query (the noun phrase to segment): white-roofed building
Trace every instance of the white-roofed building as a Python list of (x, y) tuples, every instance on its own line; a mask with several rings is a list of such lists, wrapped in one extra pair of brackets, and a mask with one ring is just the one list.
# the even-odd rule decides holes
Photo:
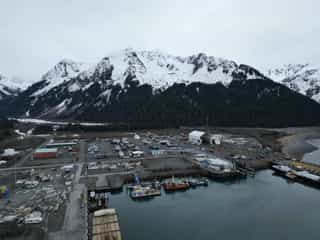
[(188, 138), (188, 140), (190, 143), (199, 145), (202, 144), (202, 138), (205, 134), (206, 133), (202, 131), (194, 130), (195, 131), (190, 132)]

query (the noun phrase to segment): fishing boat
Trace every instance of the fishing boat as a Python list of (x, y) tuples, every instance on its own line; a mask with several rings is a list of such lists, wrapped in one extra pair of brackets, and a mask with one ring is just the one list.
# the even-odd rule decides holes
[(140, 186), (142, 187), (138, 187), (132, 190), (130, 194), (131, 198), (136, 199), (148, 198), (162, 195), (160, 190), (149, 187), (144, 187)]
[(288, 172), (292, 170), (290, 167), (283, 165), (272, 165), (272, 169), (276, 172), (281, 174), (285, 174), (284, 175), (288, 173)]
[(187, 180), (187, 182), (188, 183), (190, 187), (194, 188), (200, 186), (208, 186), (209, 181), (206, 179), (191, 179)]
[(189, 185), (186, 181), (176, 181), (173, 176), (172, 181), (165, 181), (167, 182), (163, 183), (163, 187), (166, 192), (179, 191), (187, 190), (190, 186)]

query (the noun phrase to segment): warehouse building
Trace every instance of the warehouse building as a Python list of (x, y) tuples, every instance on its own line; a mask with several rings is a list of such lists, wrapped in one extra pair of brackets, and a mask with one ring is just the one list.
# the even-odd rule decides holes
[(199, 145), (204, 144), (208, 144), (212, 145), (214, 144), (219, 145), (221, 144), (223, 139), (223, 135), (219, 134), (210, 134), (203, 131), (200, 131), (196, 130), (191, 132), (190, 131), (188, 139), (190, 143)]
[(36, 159), (44, 159), (57, 158), (58, 153), (58, 149), (56, 148), (40, 148), (36, 149), (33, 155), (33, 158)]
[(202, 131), (194, 130), (195, 131), (190, 132), (188, 138), (188, 140), (190, 143), (199, 145), (202, 144), (202, 138), (205, 134), (206, 133)]

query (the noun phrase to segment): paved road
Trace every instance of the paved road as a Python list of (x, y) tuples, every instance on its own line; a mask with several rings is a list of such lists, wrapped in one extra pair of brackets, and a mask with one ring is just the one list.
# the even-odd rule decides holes
[(16, 167), (6, 168), (0, 169), (0, 173), (4, 173), (14, 171), (19, 171), (35, 169), (39, 169), (54, 168), (60, 167), (68, 164), (62, 163), (60, 164), (56, 164), (42, 165), (24, 167), (20, 167), (14, 168)]
[(81, 193), (85, 191), (85, 185), (80, 183), (79, 182), (81, 176), (81, 172), (83, 165), (84, 160), (85, 162), (87, 149), (86, 148), (86, 144), (83, 140), (80, 143), (79, 162), (75, 164), (76, 166), (76, 171), (74, 179), (73, 190), (70, 194), (69, 201), (68, 200), (67, 205), (63, 227), (61, 231), (49, 234), (49, 239), (56, 240), (64, 239), (73, 240), (78, 240), (85, 239), (86, 223), (85, 213), (85, 209), (81, 207), (82, 203), (81, 202)]

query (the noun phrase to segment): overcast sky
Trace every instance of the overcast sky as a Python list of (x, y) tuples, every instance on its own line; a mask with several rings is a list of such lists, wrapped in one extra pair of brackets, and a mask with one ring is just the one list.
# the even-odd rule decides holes
[(220, 0), (67, 0), (1, 0), (0, 7), (0, 73), (11, 76), (18, 76), (35, 81), (62, 58), (70, 58), (77, 61), (95, 62), (109, 53), (128, 47), (151, 50), (158, 49), (175, 55), (188, 55), (200, 52), (204, 52), (214, 56), (223, 57), (260, 68), (268, 68), (290, 63), (303, 63), (307, 62), (320, 63), (320, 22), (319, 18), (320, 0)]

